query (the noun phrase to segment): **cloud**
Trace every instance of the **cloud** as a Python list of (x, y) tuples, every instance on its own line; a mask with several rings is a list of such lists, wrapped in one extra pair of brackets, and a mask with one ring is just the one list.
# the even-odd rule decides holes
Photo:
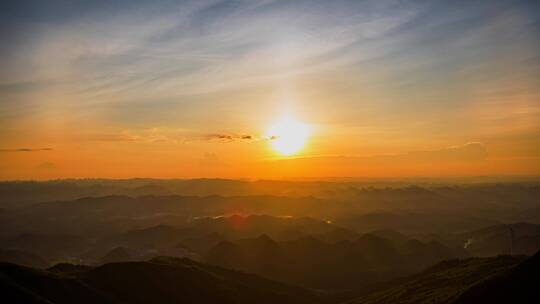
[(178, 144), (179, 143), (185, 143), (205, 141), (220, 143), (245, 142), (245, 143), (276, 139), (275, 137), (261, 136), (252, 134), (219, 132), (211, 133), (203, 133), (185, 129), (147, 128), (149, 129), (131, 130), (124, 130), (116, 132), (102, 132), (79, 134), (73, 137), (73, 141), (104, 142), (146, 143), (166, 142)]
[(0, 94), (3, 93), (13, 93), (26, 92), (35, 91), (50, 85), (52, 85), (51, 83), (45, 82), (44, 81), (40, 82), (22, 81), (24, 82), (5, 83), (1, 83), (0, 86)]
[(92, 134), (87, 134), (80, 138), (86, 141), (111, 142), (134, 142), (140, 139), (140, 136), (126, 134), (124, 133), (94, 133)]
[(432, 150), (420, 150), (397, 154), (383, 154), (364, 156), (353, 156), (333, 155), (311, 156), (288, 159), (284, 161), (290, 160), (293, 161), (297, 160), (314, 161), (323, 160), (330, 163), (334, 163), (366, 165), (391, 164), (398, 166), (404, 164), (419, 164), (442, 163), (463, 163), (480, 162), (485, 161), (488, 154), (487, 150), (484, 144), (480, 142), (470, 142), (465, 144)]
[[(96, 6), (89, 10), (85, 4), (83, 9), (76, 4), (53, 10), (56, 18), (49, 20), (49, 10), (37, 5), (41, 11), (33, 13), (45, 19), (46, 31), (36, 28), (33, 21), (24, 18), (25, 14), (14, 14), (23, 20), (9, 20), (8, 25), (22, 33), (9, 32), (7, 45), (15, 45), (6, 51), (10, 56), (4, 56), (2, 62), (13, 67), (5, 73), (6, 80), (16, 76), (16, 82), (31, 82), (24, 72), (37, 70), (29, 62), (39, 65), (41, 74), (36, 76), (40, 80), (53, 78), (67, 81), (69, 86), (79, 94), (93, 96), (129, 95), (129, 99), (151, 92), (153, 96), (170, 96), (172, 92), (208, 92), (276, 79), (283, 75), (310, 70), (326, 64), (313, 59), (358, 40), (373, 39), (380, 36), (412, 18), (415, 7), (400, 8), (396, 6), (367, 3), (361, 5), (345, 2), (333, 4), (318, 0), (316, 4), (264, 1), (240, 1), (233, 5), (226, 1), (161, 2), (140, 1), (135, 5)], [(70, 83), (72, 75), (61, 71), (78, 71), (77, 83)]]
[(217, 133), (213, 134), (206, 134), (205, 138), (212, 141), (225, 142), (231, 142), (247, 140), (251, 140), (252, 136), (250, 135), (227, 134), (224, 133)]
[(488, 153), (484, 144), (480, 142), (470, 142), (463, 145), (448, 147), (443, 149), (428, 151), (418, 151), (410, 152), (405, 155), (401, 155), (400, 157), (406, 160), (417, 161), (463, 161), (467, 162), (472, 161), (482, 161), (486, 159)]
[(260, 136), (245, 134), (240, 134), (220, 133), (210, 133), (212, 134), (207, 134), (202, 137), (204, 139), (212, 141), (229, 143), (227, 142), (252, 142), (264, 140), (266, 140), (271, 139), (265, 136)]
[(387, 177), (452, 175), (475, 174), (482, 174), (490, 170), (491, 160), (487, 158), (488, 153), (484, 143), (471, 142), (465, 144), (429, 150), (419, 150), (401, 153), (358, 156), (360, 155), (320, 155), (291, 158), (277, 158), (266, 160), (260, 163), (269, 171), (278, 174), (301, 172), (305, 176), (345, 176), (374, 176)]
[(7, 148), (9, 149), (0, 149), (0, 152), (34, 152), (47, 151), (51, 151), (54, 149), (50, 148), (17, 148), (11, 149)]
[(114, 142), (137, 143), (145, 143), (168, 142), (176, 142), (175, 137), (179, 137), (177, 135), (178, 131), (156, 128), (146, 128), (144, 129), (128, 130), (104, 132), (91, 132), (83, 134), (77, 134), (73, 139), (77, 141), (102, 142)]
[[(16, 5), (0, 18), (5, 24), (0, 31), (4, 42), (0, 48), (0, 113), (17, 125), (23, 115), (32, 116), (32, 112), (65, 113), (70, 117), (87, 116), (92, 113), (113, 125), (125, 128), (150, 124), (160, 126), (206, 128), (208, 121), (222, 115), (221, 107), (232, 102), (230, 122), (253, 108), (253, 116), (265, 115), (270, 91), (290, 89), (292, 96), (298, 86), (298, 103), (332, 123), (383, 130), (397, 126), (398, 132), (413, 134), (412, 117), (422, 123), (422, 130), (438, 129), (444, 137), (455, 132), (455, 118), (466, 128), (467, 135), (478, 135), (477, 127), (492, 134), (517, 123), (538, 130), (537, 81), (539, 68), (538, 45), (538, 11), (527, 6), (534, 1), (417, 1), (203, 1), (130, 1), (113, 4), (64, 3), (56, 0), (45, 6), (34, 0), (36, 5)], [(101, 135), (94, 140), (126, 142), (153, 141), (124, 135)], [(200, 136), (218, 142), (252, 141), (258, 138), (240, 138), (236, 135), (221, 134), (221, 136)], [(526, 92), (531, 96), (516, 106), (517, 99), (506, 96), (492, 100), (503, 89), (507, 92)], [(45, 99), (40, 90), (53, 85), (62, 88)], [(77, 129), (78, 118), (66, 121), (66, 128)], [(32, 100), (40, 100), (40, 111), (33, 105)], [(28, 96), (6, 98), (25, 91)], [(56, 96), (57, 92), (66, 92), (67, 96)]]

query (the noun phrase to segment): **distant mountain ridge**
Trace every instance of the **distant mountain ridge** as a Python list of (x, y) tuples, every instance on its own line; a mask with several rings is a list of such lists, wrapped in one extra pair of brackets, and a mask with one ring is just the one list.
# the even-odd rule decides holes
[(210, 264), (257, 274), (268, 278), (306, 287), (326, 289), (349, 289), (362, 284), (372, 283), (402, 275), (413, 273), (441, 260), (465, 256), (466, 252), (453, 250), (435, 242), (425, 243), (417, 241), (416, 246), (396, 245), (389, 240), (370, 234), (360, 235), (356, 240), (344, 240), (333, 243), (326, 243), (312, 236), (303, 237), (295, 240), (277, 242), (264, 234), (256, 238), (222, 242), (209, 251), (204, 261)]

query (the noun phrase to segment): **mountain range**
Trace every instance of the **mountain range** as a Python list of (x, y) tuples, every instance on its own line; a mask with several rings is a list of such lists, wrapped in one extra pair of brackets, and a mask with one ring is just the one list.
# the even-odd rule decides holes
[(292, 286), (245, 273), (202, 264), (188, 259), (161, 257), (142, 262), (109, 263), (96, 267), (59, 264), (47, 270), (39, 270), (8, 263), (0, 263), (0, 291), (3, 299), (9, 303), (181, 303), (283, 303), (344, 304), (429, 303), (437, 304), (448, 303), (462, 304), (471, 303), (537, 303), (539, 298), (536, 288), (540, 273), (540, 252), (533, 257), (515, 256), (502, 256), (487, 258), (473, 258), (443, 261), (417, 274), (370, 285), (344, 292), (321, 292)]

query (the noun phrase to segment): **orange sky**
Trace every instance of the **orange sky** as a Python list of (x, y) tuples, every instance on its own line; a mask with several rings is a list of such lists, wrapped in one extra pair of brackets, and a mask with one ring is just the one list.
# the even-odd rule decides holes
[[(538, 14), (528, 1), (481, 1), (462, 6), (446, 0), (437, 5), (412, 3), (336, 1), (307, 6), (303, 3), (277, 3), (271, 7), (256, 0), (232, 9), (214, 6), (211, 1), (172, 4), (158, 2), (151, 5), (142, 3), (124, 7), (90, 6), (81, 11), (74, 7), (16, 7), (26, 13), (3, 18), (0, 82), (0, 179), (38, 179), (84, 177), (181, 177), (272, 178), (311, 177), (499, 176), (540, 175), (540, 75)], [(272, 148), (268, 130), (286, 113), (311, 128), (304, 148), (287, 157)]]

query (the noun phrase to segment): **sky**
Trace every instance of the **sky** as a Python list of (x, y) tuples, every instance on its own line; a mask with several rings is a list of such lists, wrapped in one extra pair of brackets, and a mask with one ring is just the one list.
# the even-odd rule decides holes
[[(499, 0), (363, 1), (204, 1), (133, 0), (109, 1), (20, 1), (2, 1), (0, 12), (0, 179), (39, 179), (100, 177), (119, 178), (142, 177), (171, 178), (213, 177), (236, 178), (468, 176), (540, 176), (540, 1)], [(280, 154), (271, 144), (277, 139), (267, 132), (284, 116), (309, 128), (309, 136), (302, 139), (302, 148), (289, 155)]]

